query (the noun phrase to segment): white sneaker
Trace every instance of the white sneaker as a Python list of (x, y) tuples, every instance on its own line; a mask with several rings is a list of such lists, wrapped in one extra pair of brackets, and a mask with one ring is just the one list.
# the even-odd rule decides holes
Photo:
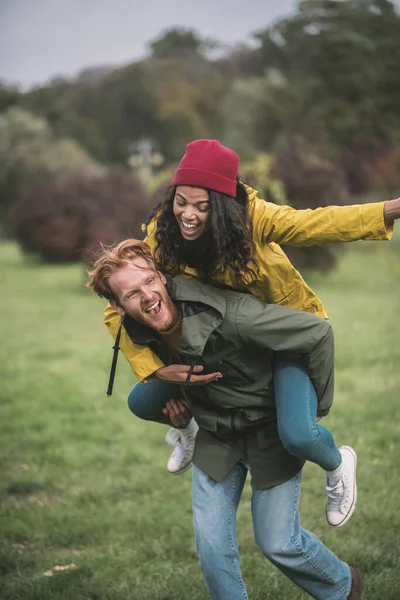
[(348, 446), (342, 446), (340, 449), (343, 461), (343, 471), (337, 481), (331, 482), (331, 478), (327, 477), (326, 494), (327, 492), (326, 513), (326, 517), (329, 524), (334, 527), (339, 527), (345, 524), (350, 518), (355, 510), (357, 497), (356, 475), (357, 457), (354, 449)]
[(196, 435), (198, 430), (198, 427), (193, 417), (188, 426), (184, 428), (171, 428), (166, 435), (166, 442), (175, 447), (167, 463), (167, 470), (174, 475), (179, 475), (183, 473), (192, 466), (192, 460)]

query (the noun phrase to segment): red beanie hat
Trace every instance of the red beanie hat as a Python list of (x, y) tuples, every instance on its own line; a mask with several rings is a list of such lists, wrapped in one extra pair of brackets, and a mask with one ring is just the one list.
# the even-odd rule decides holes
[(224, 146), (217, 140), (200, 139), (187, 144), (185, 153), (175, 173), (172, 181), (172, 185), (186, 185), (200, 187), (217, 191), (232, 197), (236, 197), (236, 190), (239, 161), (238, 155), (232, 150)]

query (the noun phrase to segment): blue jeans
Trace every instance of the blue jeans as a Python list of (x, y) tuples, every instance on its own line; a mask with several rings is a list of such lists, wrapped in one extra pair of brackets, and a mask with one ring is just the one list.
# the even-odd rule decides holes
[[(298, 508), (301, 488), (301, 472), (293, 478), (283, 484), (264, 490), (253, 490), (252, 499), (252, 514), (255, 539), (263, 554), (288, 577), (296, 584), (315, 598), (322, 600), (344, 600), (348, 598), (351, 586), (351, 578), (349, 566), (327, 549), (317, 536), (306, 530), (301, 528)], [(247, 473), (246, 467), (239, 463), (229, 473), (221, 483), (217, 483), (197, 467), (193, 466), (193, 506), (196, 546), (205, 582), (212, 600), (248, 600), (248, 595), (241, 575), (239, 554), (236, 536), (236, 514)]]
[(147, 420), (164, 424), (171, 425), (169, 418), (162, 413), (162, 410), (165, 406), (167, 401), (171, 399), (182, 399), (182, 394), (180, 385), (168, 383), (154, 379), (146, 383), (137, 383), (128, 395), (128, 406), (131, 412), (140, 419)]
[[(290, 359), (278, 358), (275, 365), (274, 374), (275, 396), (279, 434), (282, 442), (288, 452), (306, 460), (316, 463), (325, 470), (334, 470), (339, 466), (342, 460), (341, 455), (329, 430), (325, 427), (316, 423), (317, 407), (317, 399), (314, 387), (307, 373), (302, 365)], [(172, 398), (181, 398), (180, 385), (153, 380), (146, 384), (138, 383), (131, 391), (128, 397), (128, 405), (131, 412), (140, 418), (170, 425), (169, 419), (161, 412), (168, 400)]]
[(274, 376), (274, 384), (279, 436), (287, 451), (299, 457), (317, 464), (325, 470), (330, 471), (335, 470), (343, 461), (339, 450), (330, 431), (325, 427), (316, 422), (317, 410), (317, 396), (313, 385), (306, 371), (302, 365), (290, 359), (278, 358), (275, 363)]

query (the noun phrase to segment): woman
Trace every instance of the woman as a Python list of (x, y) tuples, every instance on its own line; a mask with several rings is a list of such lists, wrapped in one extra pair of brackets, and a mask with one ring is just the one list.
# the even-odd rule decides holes
[[(258, 199), (255, 191), (238, 181), (238, 155), (215, 140), (197, 140), (187, 145), (185, 154), (174, 176), (170, 192), (157, 208), (147, 227), (147, 240), (161, 269), (250, 292), (262, 301), (297, 308), (327, 318), (322, 303), (291, 264), (278, 244), (308, 245), (359, 240), (390, 239), (394, 219), (400, 216), (400, 199), (382, 203), (297, 211), (287, 206), (277, 206)], [(290, 452), (320, 465), (327, 473), (327, 519), (332, 526), (339, 526), (348, 521), (355, 507), (356, 491), (348, 488), (354, 479), (356, 462), (354, 451), (347, 447), (337, 448), (330, 432), (317, 423), (317, 401), (313, 385), (301, 365), (288, 358), (280, 357), (275, 370), (276, 400), (279, 432), (282, 442)], [(169, 423), (164, 407), (171, 397), (178, 397), (175, 384), (184, 382), (186, 374), (181, 365), (165, 367), (150, 349), (135, 347), (122, 329), (120, 347), (141, 382), (131, 392), (128, 401), (131, 411), (142, 418)], [(170, 472), (183, 472), (189, 464), (196, 427), (191, 423), (187, 429), (173, 430), (166, 439), (177, 446), (169, 462)], [(120, 322), (119, 316), (108, 306), (104, 319), (115, 338)], [(202, 383), (202, 376), (198, 375), (192, 381)]]

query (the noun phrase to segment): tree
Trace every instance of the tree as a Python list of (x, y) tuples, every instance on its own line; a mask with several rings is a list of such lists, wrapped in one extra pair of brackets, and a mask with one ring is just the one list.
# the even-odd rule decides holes
[(50, 84), (38, 87), (26, 93), (19, 104), (36, 115), (46, 119), (55, 135), (59, 137), (68, 137), (74, 139), (86, 149), (91, 156), (100, 161), (105, 161), (107, 157), (107, 143), (102, 131), (102, 122), (100, 118), (96, 118), (96, 113), (91, 105), (88, 111), (82, 109), (82, 101), (93, 95), (93, 105), (96, 106), (94, 97), (97, 88), (100, 84), (101, 79), (87, 80), (78, 78), (77, 82), (73, 82), (62, 79), (53, 80)]
[(35, 183), (73, 173), (83, 172), (90, 173), (101, 172), (101, 167), (95, 163), (77, 143), (71, 140), (55, 138), (48, 123), (43, 119), (36, 117), (20, 107), (13, 107), (4, 113), (0, 114), (0, 196), (1, 200), (0, 211), (3, 217), (7, 214), (8, 208), (17, 195)]
[(294, 125), (300, 126), (307, 107), (316, 109), (325, 125), (330, 140), (336, 148), (343, 148), (362, 132), (366, 136), (393, 142), (400, 142), (400, 119), (398, 111), (400, 100), (400, 88), (393, 74), (397, 71), (400, 60), (400, 15), (396, 12), (394, 3), (389, 0), (348, 0), (344, 3), (333, 0), (303, 0), (294, 16), (281, 20), (271, 27), (255, 35), (260, 43), (259, 51), (264, 68), (277, 68), (283, 73), (290, 84), (302, 86), (302, 81), (313, 80), (317, 83), (301, 98)]
[(18, 104), (22, 96), (22, 92), (15, 86), (11, 86), (4, 84), (0, 82), (0, 113), (4, 111), (13, 106)]
[(153, 58), (162, 59), (171, 59), (193, 60), (193, 58), (200, 58), (204, 59), (207, 52), (217, 46), (216, 42), (200, 38), (194, 30), (185, 28), (171, 28), (162, 33), (157, 39), (149, 44)]
[(18, 107), (12, 107), (6, 113), (0, 113), (0, 216), (4, 217), (13, 198), (29, 179), (32, 172), (32, 161), (36, 161), (39, 149), (41, 150), (50, 143), (51, 133), (48, 124), (43, 120), (35, 117), (29, 113)]
[(223, 116), (224, 129), (221, 138), (222, 143), (236, 150), (240, 156), (242, 161), (252, 159), (256, 153), (256, 136), (253, 131), (254, 111), (262, 104), (265, 91), (265, 82), (264, 78), (236, 78), (229, 87), (223, 100), (221, 112)]
[(170, 162), (177, 161), (182, 155), (182, 151), (188, 141), (198, 138), (218, 137), (223, 133), (224, 123), (220, 108), (227, 91), (226, 82), (222, 75), (215, 71), (208, 63), (204, 63), (197, 68), (185, 61), (174, 59), (167, 60), (152, 60), (147, 62), (146, 75), (143, 79), (143, 83), (151, 93), (156, 105), (156, 117), (158, 124), (157, 132), (154, 137), (160, 142), (164, 154)]

